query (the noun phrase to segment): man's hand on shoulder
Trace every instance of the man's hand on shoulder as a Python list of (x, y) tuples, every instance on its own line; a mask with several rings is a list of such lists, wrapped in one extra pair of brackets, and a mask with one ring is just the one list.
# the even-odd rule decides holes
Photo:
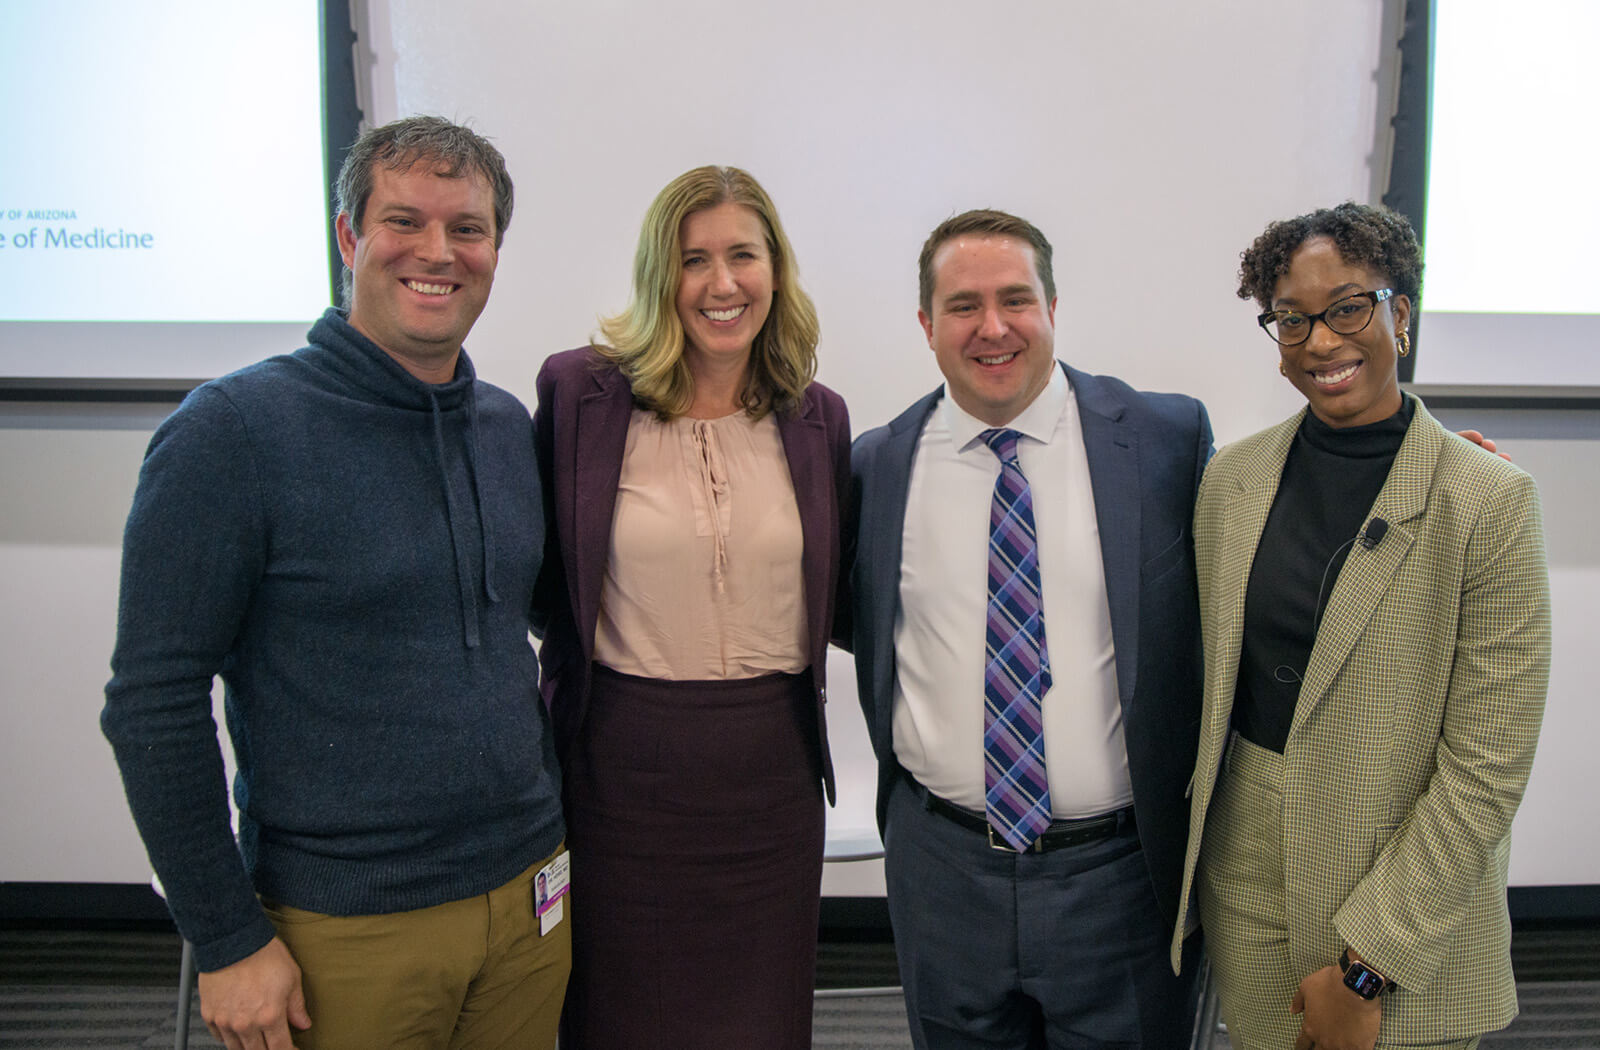
[(304, 1030), (312, 1025), (306, 1009), (299, 968), (284, 943), (276, 937), (256, 952), (222, 969), (198, 974), (202, 1016), (211, 1034), (231, 1050), (289, 1050), (293, 1047), (289, 1026)]
[(1310, 974), (1301, 982), (1290, 1006), (1290, 1013), (1303, 1015), (1301, 1030), (1294, 1044), (1295, 1050), (1373, 1050), (1381, 1024), (1381, 1007), (1378, 999), (1366, 1000), (1346, 986), (1339, 965), (1330, 965)]
[(1492, 453), (1509, 462), (1511, 458), (1507, 453), (1499, 452), (1495, 441), (1484, 436), (1481, 432), (1469, 429), (1455, 432), (1462, 438), (1479, 446), (1488, 452)]

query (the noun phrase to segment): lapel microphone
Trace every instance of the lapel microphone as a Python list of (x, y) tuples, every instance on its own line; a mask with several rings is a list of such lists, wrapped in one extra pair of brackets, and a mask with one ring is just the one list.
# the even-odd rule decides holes
[[(1370, 551), (1376, 548), (1387, 533), (1389, 525), (1385, 519), (1374, 517), (1357, 536), (1346, 541), (1337, 548), (1325, 567), (1317, 597), (1313, 622), (1313, 637), (1320, 628), (1320, 622), (1324, 611), (1323, 598), (1328, 590), (1328, 577), (1341, 554), (1358, 542), (1364, 550)], [(1294, 676), (1293, 680), (1297, 682), (1301, 680), (1300, 675), (1291, 668), (1282, 665), (1273, 672), (1280, 682), (1290, 681), (1280, 674), (1285, 671)]]

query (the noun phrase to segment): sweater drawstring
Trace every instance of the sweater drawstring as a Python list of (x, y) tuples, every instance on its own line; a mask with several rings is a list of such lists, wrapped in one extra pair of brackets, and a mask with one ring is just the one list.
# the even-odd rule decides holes
[(479, 422), (476, 404), (476, 385), (468, 390), (467, 400), (470, 440), (469, 472), (475, 500), (483, 552), (483, 575), (485, 590), (489, 602), (497, 604), (500, 600), (495, 584), (495, 550), (492, 527), (483, 504), (482, 493), (476, 469), (476, 463), (480, 457)]
[(480, 642), (480, 629), (472, 583), (467, 570), (467, 557), (464, 549), (456, 502), (453, 496), (449, 480), (443, 435), (441, 411), (436, 394), (430, 388), (429, 393), (434, 438), (440, 478), (444, 494), (448, 524), (454, 553), (466, 648), (477, 648)]

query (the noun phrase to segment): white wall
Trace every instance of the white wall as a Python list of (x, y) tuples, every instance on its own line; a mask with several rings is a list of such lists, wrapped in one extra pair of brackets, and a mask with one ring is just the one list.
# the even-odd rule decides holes
[[(357, 15), (368, 56), (367, 115), (377, 122), (420, 111), (471, 121), (506, 152), (519, 193), (493, 296), (468, 345), (482, 375), (531, 401), (533, 375), (546, 354), (585, 342), (597, 315), (623, 306), (638, 222), (657, 189), (697, 163), (731, 163), (751, 169), (776, 199), (823, 322), (821, 378), (847, 397), (858, 430), (884, 422), (939, 379), (916, 321), (916, 252), (931, 226), (966, 207), (998, 206), (1033, 219), (1057, 245), (1057, 352), (1078, 366), (1205, 399), (1222, 442), (1289, 414), (1299, 400), (1275, 372), (1275, 353), (1233, 291), (1238, 254), (1269, 220), (1345, 199), (1371, 199), (1389, 29), (1377, 0), (1338, 6), (1258, 0), (1116, 4), (1045, 0), (986, 6), (955, 0), (815, 0), (811, 3), (605, 0), (570, 5), (370, 0)], [(152, 416), (57, 409), (0, 412), (0, 580), (0, 796), (13, 801), (0, 816), (0, 880), (142, 882), (147, 872), (95, 721), (111, 643), (117, 539)], [(1571, 786), (1586, 757), (1574, 742), (1594, 736), (1577, 718), (1598, 658), (1582, 640), (1600, 613), (1591, 583), (1600, 561), (1591, 533), (1600, 427), (1587, 415), (1559, 430), (1517, 416), (1505, 446), (1542, 481), (1558, 600), (1557, 676), (1546, 742), (1519, 828), (1514, 882), (1600, 882), (1600, 846), (1569, 831), (1600, 825), (1600, 802)], [(833, 661), (832, 734), (849, 795), (832, 822), (841, 833), (870, 827), (872, 774), (846, 657)], [(882, 880), (872, 864), (830, 868), (829, 893), (873, 892)]]
[(150, 878), (143, 852), (122, 796), (120, 779), (97, 722), (114, 634), (120, 540), (144, 447), (164, 412), (158, 409), (3, 406), (0, 416), (0, 697), (0, 855), (0, 881), (141, 882)]

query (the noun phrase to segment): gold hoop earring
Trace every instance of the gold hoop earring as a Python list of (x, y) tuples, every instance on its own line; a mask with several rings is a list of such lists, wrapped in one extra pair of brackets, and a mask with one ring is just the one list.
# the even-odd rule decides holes
[(1396, 337), (1398, 357), (1406, 357), (1410, 352), (1411, 347), (1409, 333), (1408, 331), (1403, 331)]
[(1281, 376), (1287, 378), (1287, 371), (1285, 363), (1281, 360), (1280, 361), (1278, 367)]

